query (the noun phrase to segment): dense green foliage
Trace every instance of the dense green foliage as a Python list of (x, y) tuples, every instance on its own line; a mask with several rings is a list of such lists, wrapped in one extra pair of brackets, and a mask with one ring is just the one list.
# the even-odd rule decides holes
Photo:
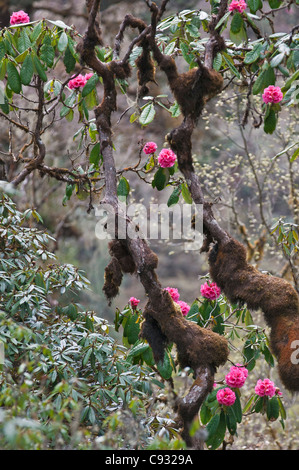
[[(149, 402), (153, 410), (156, 397), (154, 390), (174, 381), (192, 377), (192, 370), (180, 371), (175, 359), (175, 347), (169, 344), (163, 363), (155, 365), (150, 345), (138, 339), (143, 312), (128, 305), (116, 312), (114, 329), (94, 311), (87, 311), (76, 301), (81, 290), (89, 288), (89, 283), (84, 274), (72, 265), (60, 265), (49, 248), (51, 237), (41, 228), (43, 221), (35, 210), (18, 211), (14, 203), (3, 194), (0, 203), (0, 345), (4, 345), (5, 364), (0, 365), (0, 447), (4, 449), (185, 448), (179, 436), (179, 425), (172, 418), (172, 403), (166, 393), (161, 400), (167, 403), (168, 412), (149, 414), (146, 406)], [(67, 205), (71, 199), (89, 199), (91, 210), (93, 194), (101, 194), (104, 185), (103, 160), (93, 110), (99, 102), (101, 78), (93, 73), (83, 88), (71, 89), (69, 81), (82, 65), (76, 47), (81, 38), (78, 32), (61, 21), (44, 19), (5, 28), (0, 33), (0, 78), (4, 86), (4, 101), (0, 103), (1, 118), (26, 136), (20, 144), (20, 161), (32, 149), (34, 163), (39, 170), (64, 185), (63, 206)], [(283, 109), (290, 109), (298, 105), (299, 77), (298, 34), (296, 28), (290, 33), (274, 31), (271, 9), (285, 8), (280, 0), (249, 0), (247, 10), (242, 12), (227, 12), (218, 23), (219, 33), (226, 38), (226, 49), (218, 52), (212, 66), (223, 75), (227, 84), (239, 94), (240, 127), (245, 127), (250, 117), (254, 127), (262, 127), (265, 133), (271, 135), (276, 131)], [(270, 369), (275, 365), (265, 329), (256, 323), (247, 309), (231, 305), (222, 294), (218, 300), (194, 299), (186, 319), (227, 337), (238, 361), (245, 363), (250, 374), (261, 359)], [(236, 436), (245, 415), (260, 413), (270, 422), (279, 420), (284, 427), (286, 415), (281, 397), (257, 397), (252, 388), (249, 396), (237, 389), (233, 407), (218, 404), (216, 392), (224, 386), (224, 378), (217, 378), (217, 388), (207, 397), (192, 431), (196, 433), (202, 425), (208, 430), (207, 445), (216, 450), (228, 436)], [(188, 9), (170, 15), (161, 21), (157, 29), (157, 41), (162, 52), (179, 58), (186, 71), (196, 67), (198, 59), (203, 60), (211, 14), (217, 11), (220, 2), (212, 0), (209, 12)], [(192, 198), (176, 164), (171, 168), (160, 168), (155, 154), (141, 159), (141, 146), (138, 163), (129, 169), (155, 192), (172, 189), (167, 204), (172, 207), (182, 201), (191, 205)], [(73, 139), (81, 162), (74, 160), (69, 168), (50, 167), (46, 157), (39, 169), (39, 138), (65, 119), (69, 125), (76, 123)], [(161, 109), (171, 118), (178, 118), (181, 113), (177, 102), (167, 94), (144, 96), (142, 102), (129, 98), (129, 82), (115, 77), (117, 90), (128, 98), (129, 106), (126, 111), (130, 125), (150, 129)], [(280, 220), (267, 232), (277, 235), (277, 243), (289, 259), (298, 252), (298, 225)], [(129, 200), (133, 192), (125, 168), (118, 171), (118, 196), (122, 201)], [(284, 145), (273, 159), (271, 164), (287, 153), (291, 167), (298, 157), (298, 140)], [(272, 85), (279, 85), (283, 94), (282, 102), (266, 104), (262, 98), (263, 90)], [(96, 55), (101, 62), (107, 64), (113, 60), (113, 47), (96, 46)], [(143, 49), (135, 45), (132, 49), (129, 62), (133, 69)], [(122, 347), (115, 339), (115, 330), (122, 334)], [(26, 119), (29, 112), (35, 113), (36, 119)], [(262, 33), (265, 25), (270, 29), (269, 34)]]
[(4, 344), (5, 361), (0, 373), (0, 449), (29, 449), (78, 447), (82, 448), (92, 446), (87, 439), (92, 435), (101, 435), (104, 429), (103, 422), (108, 415), (122, 406), (129, 405), (133, 399), (145, 397), (151, 393), (151, 372), (147, 369), (130, 363), (126, 356), (126, 348), (120, 347), (109, 335), (109, 325), (93, 312), (83, 311), (79, 305), (70, 301), (81, 289), (88, 288), (88, 282), (82, 272), (70, 265), (55, 264), (55, 256), (47, 250), (49, 234), (30, 226), (33, 216), (40, 222), (40, 217), (33, 211), (19, 212), (9, 198), (2, 194), (0, 203), (1, 267), (1, 283), (0, 341)]

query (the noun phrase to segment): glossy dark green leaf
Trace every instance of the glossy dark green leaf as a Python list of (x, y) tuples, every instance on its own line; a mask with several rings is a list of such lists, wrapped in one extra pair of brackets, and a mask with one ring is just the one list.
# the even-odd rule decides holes
[(243, 20), (242, 16), (239, 12), (235, 12), (237, 13), (234, 13), (231, 24), (231, 29), (232, 33), (236, 34), (239, 33), (243, 25)]
[(14, 63), (10, 61), (8, 61), (7, 66), (7, 80), (8, 84), (12, 91), (18, 94), (21, 91), (22, 87), (21, 79), (18, 71)]
[(87, 82), (83, 88), (82, 91), (82, 97), (86, 97), (88, 95), (95, 89), (98, 82), (99, 82), (99, 78), (97, 74), (95, 73)]
[(214, 450), (218, 448), (222, 443), (224, 439), (226, 430), (226, 420), (225, 415), (223, 409), (220, 414), (215, 415), (208, 424), (206, 428), (209, 432), (209, 436), (206, 442), (207, 446), (212, 450)]
[(152, 182), (152, 187), (157, 189), (159, 191), (163, 190), (167, 183), (167, 178), (165, 173), (163, 170), (163, 168), (159, 168), (155, 174), (154, 178)]
[(25, 59), (23, 63), (21, 68), (20, 73), (21, 82), (25, 85), (29, 85), (33, 76), (34, 70), (31, 54), (28, 54)]
[(273, 109), (270, 109), (269, 113), (267, 115), (264, 120), (264, 129), (265, 133), (270, 134), (271, 134), (275, 131), (277, 122), (276, 114)]
[(158, 370), (161, 376), (166, 380), (170, 379), (172, 375), (173, 370), (170, 359), (167, 352), (165, 350), (163, 364), (162, 361), (158, 362), (157, 367)]
[(90, 153), (89, 160), (92, 165), (93, 163), (95, 167), (98, 167), (101, 156), (100, 149), (100, 144), (101, 143), (97, 142), (92, 149)]
[(173, 205), (177, 204), (179, 200), (180, 194), (181, 193), (180, 188), (175, 188), (171, 194), (167, 202), (167, 206), (170, 207)]
[(47, 76), (42, 64), (37, 56), (33, 56), (33, 62), (35, 69), (37, 73), (41, 79), (42, 81), (46, 82), (47, 80)]
[(74, 58), (72, 54), (69, 46), (66, 47), (68, 48), (66, 48), (63, 61), (66, 68), (66, 72), (69, 73), (73, 71), (75, 67), (76, 63), (76, 59)]
[(121, 177), (117, 188), (117, 195), (120, 197), (128, 198), (126, 197), (128, 196), (130, 191), (130, 187), (129, 183), (125, 177)]

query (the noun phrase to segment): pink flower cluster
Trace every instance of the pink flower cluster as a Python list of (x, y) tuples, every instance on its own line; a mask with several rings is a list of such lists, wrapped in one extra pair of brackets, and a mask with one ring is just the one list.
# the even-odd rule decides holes
[(15, 12), (13, 12), (10, 18), (10, 23), (11, 25), (22, 24), (30, 22), (30, 18), (29, 15), (22, 10)]
[(240, 365), (241, 364), (236, 364), (236, 366), (232, 366), (229, 373), (227, 374), (225, 378), (226, 384), (233, 388), (241, 388), (244, 384), (248, 375), (248, 371), (245, 367)]
[(77, 89), (82, 87), (83, 88), (87, 82), (93, 75), (93, 73), (89, 73), (84, 76), (81, 74), (78, 75), (70, 80), (69, 79), (68, 86), (71, 89)]
[(176, 303), (180, 306), (182, 314), (184, 315), (182, 316), (186, 316), (188, 313), (191, 307), (185, 302), (183, 301), (177, 301)]
[(264, 89), (264, 92), (262, 96), (264, 103), (268, 104), (269, 103), (279, 103), (283, 98), (283, 94), (279, 86), (276, 87), (272, 85), (271, 85)]
[(132, 297), (129, 299), (129, 303), (130, 303), (132, 308), (135, 309), (138, 305), (140, 301), (140, 300), (134, 297)]
[(226, 406), (232, 406), (234, 403), (236, 399), (236, 397), (235, 393), (231, 389), (227, 387), (228, 388), (223, 388), (217, 391), (216, 396), (218, 403)]
[[(162, 149), (158, 156), (158, 162), (161, 168), (168, 168), (173, 167), (175, 163), (177, 158), (176, 154), (170, 149)], [(145, 144), (143, 148), (143, 152), (147, 155), (151, 155), (155, 153), (157, 149), (157, 144), (154, 142), (150, 141)]]
[(160, 153), (159, 152), (158, 161), (159, 165), (163, 168), (169, 168), (175, 165), (176, 159), (177, 158), (175, 153), (170, 149), (162, 149)]
[(179, 300), (180, 296), (180, 295), (177, 288), (169, 287), (167, 287), (163, 290), (166, 290), (170, 295), (174, 302), (175, 302), (179, 305), (183, 316), (186, 316), (188, 313), (191, 307), (186, 302), (182, 301)]
[(232, 0), (232, 1), (229, 6), (229, 10), (230, 12), (235, 11), (242, 13), (247, 7), (247, 5), (245, 1), (243, 0)]
[(215, 300), (220, 296), (221, 292), (220, 288), (218, 287), (216, 283), (212, 282), (207, 282), (201, 286), (200, 289), (202, 296), (210, 300)]
[(168, 287), (167, 286), (164, 290), (168, 291), (170, 295), (175, 302), (179, 302), (178, 301), (180, 297), (180, 295), (177, 288)]
[(274, 384), (270, 379), (267, 378), (263, 380), (258, 380), (256, 385), (255, 388), (255, 393), (261, 397), (266, 396), (272, 397), (274, 396), (276, 392), (276, 388)]
[(145, 144), (143, 148), (143, 152), (147, 155), (150, 155), (155, 153), (157, 149), (157, 144), (155, 142), (151, 142), (151, 141)]

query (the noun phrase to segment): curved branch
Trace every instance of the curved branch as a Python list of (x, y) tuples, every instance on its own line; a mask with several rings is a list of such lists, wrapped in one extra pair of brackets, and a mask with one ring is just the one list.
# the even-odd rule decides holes
[[(142, 337), (148, 340), (152, 348), (155, 360), (163, 360), (165, 346), (169, 343), (175, 343), (177, 347), (179, 364), (183, 367), (191, 367), (195, 373), (195, 381), (190, 391), (184, 399), (178, 400), (177, 407), (184, 426), (184, 434), (189, 446), (194, 447), (200, 445), (189, 436), (189, 429), (192, 421), (197, 414), (203, 400), (211, 390), (214, 374), (217, 367), (226, 362), (228, 355), (228, 345), (225, 338), (184, 318), (178, 305), (174, 303), (168, 292), (163, 289), (156, 273), (158, 258), (149, 247), (146, 241), (138, 235), (138, 229), (130, 218), (123, 213), (117, 197), (117, 177), (112, 147), (111, 134), (111, 115), (116, 109), (116, 92), (114, 79), (115, 65), (126, 73), (126, 63), (113, 61), (109, 63), (109, 68), (96, 58), (94, 50), (94, 27), (95, 10), (99, 7), (99, 1), (95, 0), (90, 10), (90, 17), (87, 30), (82, 43), (78, 49), (83, 60), (103, 78), (104, 96), (100, 105), (95, 109), (96, 123), (99, 134), (103, 158), (105, 181), (106, 179), (104, 203), (109, 203), (112, 211), (118, 218), (125, 220), (127, 239), (117, 241), (120, 250), (127, 253), (127, 257), (135, 269), (149, 299), (144, 312), (144, 320), (141, 331)], [(160, 53), (154, 38), (155, 23), (164, 11), (168, 1), (164, 0), (160, 10), (152, 2), (150, 8), (153, 13), (151, 27), (145, 28), (139, 36), (133, 40), (128, 50), (132, 50), (132, 44), (138, 41), (146, 39), (160, 65), (165, 55)], [(121, 259), (117, 257), (117, 250), (111, 253), (112, 259), (106, 269), (111, 281), (115, 273), (118, 282), (122, 282), (120, 272), (132, 272), (131, 267), (121, 265)], [(201, 189), (195, 174), (191, 170), (190, 175), (190, 184), (193, 191)], [(118, 55), (120, 44), (127, 20), (122, 26), (115, 47), (115, 56)], [(174, 79), (177, 75), (176, 67), (171, 67), (168, 71), (168, 63), (165, 63), (165, 68)], [(206, 71), (199, 67), (198, 76)], [(118, 225), (113, 236), (117, 238), (118, 230)], [(137, 235), (131, 238), (127, 233), (135, 233)], [(191, 123), (190, 139), (194, 127)], [(215, 225), (215, 221), (211, 220), (209, 225)], [(113, 291), (116, 296), (118, 287)], [(207, 221), (212, 216), (207, 214)], [(200, 200), (204, 201), (201, 193)], [(209, 208), (205, 206), (208, 213)]]

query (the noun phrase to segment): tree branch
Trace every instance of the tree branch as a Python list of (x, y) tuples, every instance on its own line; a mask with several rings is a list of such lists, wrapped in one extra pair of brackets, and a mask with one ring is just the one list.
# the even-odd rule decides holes
[[(102, 76), (104, 89), (103, 102), (95, 109), (96, 123), (100, 138), (106, 184), (105, 191), (104, 203), (109, 203), (115, 215), (124, 219), (127, 231), (127, 239), (120, 241), (129, 253), (136, 267), (136, 271), (149, 299), (144, 312), (145, 320), (143, 324), (141, 334), (149, 342), (153, 349), (154, 357), (161, 351), (161, 341), (172, 342), (177, 346), (179, 363), (183, 367), (190, 367), (195, 371), (196, 379), (192, 388), (184, 401), (178, 401), (178, 410), (183, 423), (185, 435), (189, 445), (193, 447), (197, 445), (189, 436), (189, 427), (206, 395), (210, 392), (216, 367), (226, 362), (228, 355), (227, 341), (222, 337), (187, 320), (183, 317), (180, 309), (172, 300), (168, 292), (163, 289), (156, 273), (157, 257), (151, 250), (145, 240), (138, 235), (138, 229), (130, 218), (123, 213), (117, 197), (117, 178), (111, 139), (111, 115), (116, 109), (116, 92), (114, 80), (115, 61), (109, 62), (109, 69), (95, 58), (93, 40), (94, 30), (93, 26), (99, 1), (94, 0), (90, 13), (88, 28), (79, 49), (82, 58), (86, 64)], [(128, 50), (132, 50), (132, 45), (146, 38), (159, 62), (165, 57), (160, 52), (154, 40), (155, 25), (165, 8), (168, 1), (163, 1), (160, 11), (154, 3), (150, 4), (152, 15), (151, 27), (145, 28), (139, 36), (133, 40)], [(128, 17), (126, 22), (122, 24), (114, 49), (117, 58), (123, 33), (129, 22)], [(190, 173), (190, 184), (193, 191), (201, 189), (194, 173)], [(125, 62), (117, 62), (118, 66), (125, 67)], [(136, 237), (129, 237), (128, 233), (135, 233)], [(130, 54), (126, 53), (126, 61)], [(118, 235), (117, 228), (114, 237)], [(204, 201), (201, 194), (200, 200)], [(211, 225), (216, 224), (211, 220)], [(193, 131), (193, 124), (189, 121), (191, 125)], [(158, 341), (157, 350), (155, 345)]]

